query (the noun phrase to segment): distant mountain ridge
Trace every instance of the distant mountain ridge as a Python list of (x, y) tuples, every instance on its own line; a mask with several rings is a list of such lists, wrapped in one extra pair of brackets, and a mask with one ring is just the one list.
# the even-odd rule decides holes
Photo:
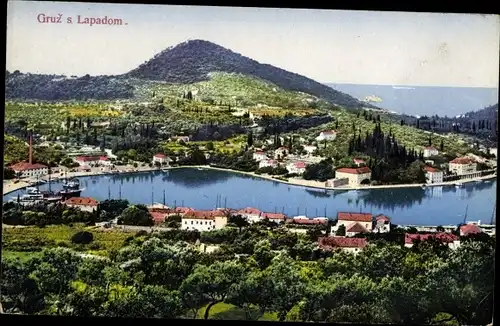
[(191, 83), (208, 80), (208, 73), (216, 71), (234, 73), (239, 73), (256, 77), (275, 84), (286, 90), (307, 93), (326, 100), (331, 103), (349, 107), (371, 106), (353, 97), (306, 77), (267, 64), (263, 64), (211, 42), (203, 40), (191, 40), (166, 49), (158, 54), (150, 60), (122, 76), (142, 79), (163, 81), (175, 83)]
[(79, 78), (71, 78), (55, 75), (24, 74), (17, 71), (12, 73), (6, 71), (6, 99), (53, 100), (84, 100), (89, 99), (106, 100), (134, 98), (134, 86), (137, 80), (164, 82), (175, 84), (189, 84), (209, 80), (209, 74), (213, 72), (236, 73), (256, 78), (275, 85), (286, 91), (302, 92), (336, 105), (352, 108), (366, 107), (377, 108), (373, 105), (363, 102), (347, 94), (303, 76), (267, 64), (263, 64), (211, 42), (203, 40), (191, 40), (166, 49), (136, 68), (124, 74), (113, 76), (91, 76), (87, 75)]

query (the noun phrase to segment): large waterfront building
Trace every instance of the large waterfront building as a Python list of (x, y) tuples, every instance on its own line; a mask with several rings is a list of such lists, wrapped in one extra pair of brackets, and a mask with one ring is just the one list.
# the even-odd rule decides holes
[(449, 171), (458, 175), (463, 175), (475, 173), (477, 170), (477, 165), (475, 161), (468, 157), (461, 157), (453, 160), (449, 162)]
[(354, 187), (359, 187), (363, 183), (370, 182), (371, 178), (371, 171), (369, 167), (363, 167), (359, 168), (340, 168), (335, 171), (335, 179), (343, 179), (345, 178), (349, 180), (349, 186)]

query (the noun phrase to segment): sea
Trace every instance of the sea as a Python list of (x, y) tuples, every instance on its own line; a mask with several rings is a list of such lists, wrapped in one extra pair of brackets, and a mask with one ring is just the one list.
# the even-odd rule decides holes
[(382, 101), (370, 103), (376, 106), (397, 113), (418, 116), (428, 116), (437, 115), (441, 117), (454, 117), (472, 111), (477, 111), (497, 103), (499, 94), (498, 88), (443, 87), (413, 86), (381, 85), (351, 84), (342, 84), (328, 83), (327, 85), (337, 90), (350, 95), (361, 100), (367, 97), (377, 97)]

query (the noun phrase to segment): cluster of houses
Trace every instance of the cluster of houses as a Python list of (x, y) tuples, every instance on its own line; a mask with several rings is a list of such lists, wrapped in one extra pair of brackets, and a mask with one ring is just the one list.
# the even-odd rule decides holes
[[(223, 208), (211, 210), (198, 210), (187, 207), (170, 207), (163, 205), (157, 204), (147, 207), (156, 225), (161, 224), (170, 216), (181, 216), (181, 230), (195, 230), (203, 232), (221, 229), (227, 226), (229, 216), (241, 216), (250, 223), (254, 223), (265, 220), (284, 225), (298, 225), (311, 226), (328, 224), (328, 217), (309, 218), (305, 216), (297, 216), (289, 218), (284, 214), (263, 212), (256, 208), (249, 207), (237, 210)], [(368, 240), (357, 235), (371, 233), (387, 233), (391, 231), (391, 223), (390, 218), (382, 214), (376, 215), (369, 213), (337, 212), (337, 224), (332, 226), (329, 234), (318, 238), (318, 248), (328, 251), (338, 249), (348, 252), (357, 253), (364, 249), (368, 244)], [(410, 248), (418, 241), (425, 241), (431, 238), (447, 245), (452, 249), (460, 247), (460, 237), (454, 234), (456, 226), (434, 227), (427, 227), (421, 226), (416, 228), (419, 233), (404, 233), (404, 246)], [(491, 225), (481, 225), (479, 221), (461, 225), (459, 229), (460, 236), (468, 236), (474, 234), (484, 233), (490, 235), (495, 235), (495, 227)], [(68, 206), (78, 208), (83, 211), (91, 212), (97, 209), (99, 202), (93, 198), (83, 197), (68, 198), (64, 203)]]

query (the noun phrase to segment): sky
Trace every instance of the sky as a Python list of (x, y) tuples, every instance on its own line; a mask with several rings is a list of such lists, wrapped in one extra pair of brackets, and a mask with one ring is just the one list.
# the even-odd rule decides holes
[[(202, 39), (216, 43), (255, 60), (306, 76), (322, 83), (339, 83), (426, 86), (477, 87), (499, 88), (500, 15), (387, 12), (219, 7), (79, 3), (39, 1), (9, 1), (7, 23), (7, 70), (35, 73), (74, 75), (104, 75), (121, 74), (133, 69), (166, 48), (191, 39)], [(122, 18), (122, 26), (77, 24), (79, 14), (82, 21), (86, 17)], [(40, 13), (50, 17), (62, 14), (62, 24), (39, 23)], [(67, 17), (72, 17), (73, 24), (66, 23)]]

